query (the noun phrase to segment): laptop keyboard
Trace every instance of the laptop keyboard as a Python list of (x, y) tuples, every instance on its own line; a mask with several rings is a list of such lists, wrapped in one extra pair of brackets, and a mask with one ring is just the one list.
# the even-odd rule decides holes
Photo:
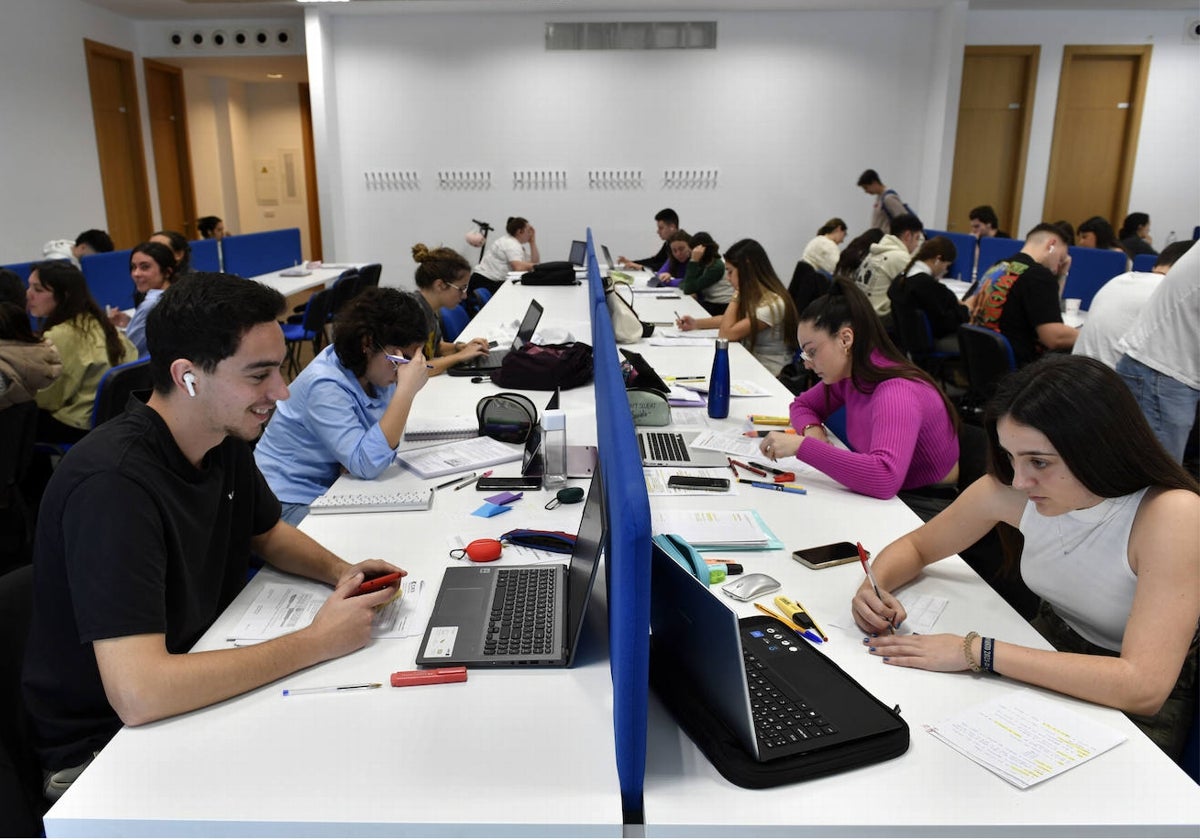
[(560, 575), (559, 567), (499, 570), (484, 648), (485, 655), (495, 656), (550, 654), (554, 636), (554, 619), (555, 592)]
[(760, 745), (764, 747), (785, 747), (834, 734), (838, 731), (821, 713), (802, 700), (794, 699), (783, 692), (771, 681), (766, 664), (743, 647), (743, 653), (756, 736)]
[(643, 458), (658, 461), (674, 461), (685, 462), (691, 460), (687, 446), (682, 435), (678, 433), (662, 432), (647, 432), (639, 435), (643, 443)]

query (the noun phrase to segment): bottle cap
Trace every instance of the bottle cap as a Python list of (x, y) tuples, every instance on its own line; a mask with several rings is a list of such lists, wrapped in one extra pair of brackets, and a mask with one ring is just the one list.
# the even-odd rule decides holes
[(722, 338), (716, 338), (716, 349), (720, 350), (727, 349), (728, 345), (728, 339)]
[(544, 431), (560, 431), (565, 430), (566, 422), (565, 412), (559, 409), (543, 410), (542, 419), (542, 427)]

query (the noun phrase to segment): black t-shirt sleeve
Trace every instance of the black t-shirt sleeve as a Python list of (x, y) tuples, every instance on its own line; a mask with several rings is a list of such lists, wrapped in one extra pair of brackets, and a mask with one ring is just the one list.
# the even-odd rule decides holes
[(1035, 268), (1019, 280), (1021, 303), (1027, 321), (1035, 330), (1038, 325), (1050, 323), (1061, 323), (1057, 280), (1045, 268), (1038, 272)]
[(62, 526), (65, 570), (81, 644), (108, 638), (148, 633), (166, 633), (165, 581), (167, 565), (164, 529), (158, 505), (146, 490), (136, 482), (113, 472), (89, 476), (72, 492), (64, 508)]

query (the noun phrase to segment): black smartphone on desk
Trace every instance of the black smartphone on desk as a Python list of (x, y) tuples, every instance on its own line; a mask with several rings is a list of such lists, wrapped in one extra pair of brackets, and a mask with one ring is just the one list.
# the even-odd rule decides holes
[(541, 476), (490, 476), (482, 477), (475, 482), (475, 490), (480, 491), (509, 490), (540, 490), (542, 485)]
[(673, 475), (668, 478), (668, 487), (682, 489), (697, 489), (711, 491), (721, 491), (728, 490), (730, 486), (730, 480), (725, 478), (716, 478)]
[(843, 541), (837, 543), (798, 550), (792, 553), (793, 559), (812, 569), (821, 569), (859, 560), (858, 550), (855, 544)]

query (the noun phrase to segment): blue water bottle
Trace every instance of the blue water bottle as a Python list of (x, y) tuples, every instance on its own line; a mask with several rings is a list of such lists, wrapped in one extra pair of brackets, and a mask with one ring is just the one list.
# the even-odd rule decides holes
[(730, 393), (730, 374), (728, 348), (728, 339), (718, 338), (716, 342), (716, 346), (712, 369), (709, 379), (709, 389), (707, 407), (709, 417), (719, 419), (725, 418), (729, 415)]

